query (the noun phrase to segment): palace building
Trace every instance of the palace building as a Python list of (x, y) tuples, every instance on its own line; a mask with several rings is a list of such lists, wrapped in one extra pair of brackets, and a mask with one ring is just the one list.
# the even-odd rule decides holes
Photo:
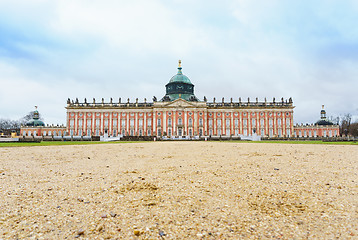
[(170, 137), (175, 136), (179, 137), (188, 136), (249, 136), (254, 134), (271, 137), (289, 137), (294, 136), (293, 113), (294, 108), (292, 99), (276, 101), (274, 97), (272, 102), (265, 100), (260, 102), (257, 97), (253, 102), (249, 99), (242, 102), (241, 98), (217, 101), (215, 97), (211, 103), (205, 98), (199, 101), (194, 92), (194, 86), (188, 77), (183, 74), (180, 60), (179, 62), (178, 73), (172, 77), (166, 85), (166, 93), (159, 101), (155, 96), (151, 103), (145, 99), (141, 102), (137, 99), (132, 103), (130, 99), (122, 102), (120, 97), (117, 102), (111, 98), (109, 102), (105, 102), (103, 98), (99, 103), (94, 98), (91, 103), (85, 99), (82, 103), (77, 99), (73, 100), (67, 99), (67, 133), (72, 136), (102, 136), (106, 134), (110, 136), (165, 136)]
[(303, 124), (298, 125), (298, 124), (294, 126), (294, 136), (297, 137), (302, 138), (302, 137), (306, 138), (323, 137), (336, 137), (340, 135), (339, 129), (339, 125), (335, 124), (328, 120), (326, 116), (326, 112), (324, 109), (324, 105), (322, 105), (321, 115), (321, 119), (314, 124), (307, 124), (303, 125)]
[(41, 120), (40, 119), (39, 113), (37, 109), (37, 106), (34, 107), (36, 108), (33, 114), (33, 118), (28, 121), (24, 126), (21, 126), (20, 131), (20, 135), (25, 137), (28, 136), (36, 137), (37, 136), (62, 136), (66, 135), (66, 127), (62, 125), (45, 125), (45, 123)]

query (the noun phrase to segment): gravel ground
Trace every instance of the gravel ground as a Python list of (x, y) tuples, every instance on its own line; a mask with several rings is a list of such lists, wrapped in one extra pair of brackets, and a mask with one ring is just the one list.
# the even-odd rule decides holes
[(149, 142), (94, 145), (0, 148), (0, 239), (63, 239), (67, 238), (96, 239), (292, 239), (358, 239), (358, 147), (338, 145), (303, 145), (217, 142)]

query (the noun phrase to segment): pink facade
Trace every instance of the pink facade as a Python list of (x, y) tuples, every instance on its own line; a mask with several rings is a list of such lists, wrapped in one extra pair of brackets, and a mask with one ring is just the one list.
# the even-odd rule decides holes
[(234, 102), (224, 103), (190, 102), (183, 99), (178, 99), (172, 102), (134, 103), (100, 103), (68, 103), (67, 108), (67, 132), (71, 135), (91, 135), (100, 136), (106, 133), (111, 136), (123, 135), (136, 136), (224, 136), (243, 135), (247, 136), (255, 133), (262, 136), (281, 137), (289, 137), (293, 135), (293, 106), (292, 102), (283, 102), (275, 103), (261, 102), (249, 103)]
[(294, 128), (294, 135), (297, 137), (336, 137), (340, 136), (339, 127), (338, 125), (315, 125), (311, 124), (313, 125), (296, 125)]
[(23, 136), (63, 136), (67, 135), (65, 126), (46, 126), (48, 127), (42, 126), (22, 126), (20, 130), (20, 135)]

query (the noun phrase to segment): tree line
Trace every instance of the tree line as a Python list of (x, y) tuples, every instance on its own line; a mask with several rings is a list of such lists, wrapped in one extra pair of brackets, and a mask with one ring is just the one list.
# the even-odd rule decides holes
[[(33, 119), (34, 113), (34, 111), (32, 111), (28, 113), (28, 114), (21, 118), (17, 120), (5, 119), (1, 118), (0, 121), (0, 130), (19, 130), (21, 126), (27, 124), (25, 123), (32, 119)], [(42, 118), (40, 114), (39, 115), (39, 116), (42, 121)]]

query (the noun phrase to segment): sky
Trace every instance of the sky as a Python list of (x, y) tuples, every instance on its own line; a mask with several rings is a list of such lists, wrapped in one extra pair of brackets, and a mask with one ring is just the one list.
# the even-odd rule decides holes
[(260, 101), (293, 97), (295, 123), (314, 123), (319, 119), (321, 108), (324, 104), (328, 116), (340, 116), (350, 112), (358, 121), (357, 91), (358, 87), (358, 1), (354, 0), (195, 0), (23, 0), (0, 0), (0, 118), (19, 119), (37, 107), (47, 124), (64, 124), (66, 120), (66, 98), (92, 101), (92, 98), (118, 101), (118, 98), (135, 100), (152, 99), (153, 95), (160, 99), (165, 95), (165, 85), (177, 71), (178, 59), (182, 60), (183, 72), (195, 86), (195, 94), (201, 100), (206, 96), (208, 100), (225, 98), (228, 102), (231, 97), (237, 102), (240, 96), (245, 101), (258, 97)]

